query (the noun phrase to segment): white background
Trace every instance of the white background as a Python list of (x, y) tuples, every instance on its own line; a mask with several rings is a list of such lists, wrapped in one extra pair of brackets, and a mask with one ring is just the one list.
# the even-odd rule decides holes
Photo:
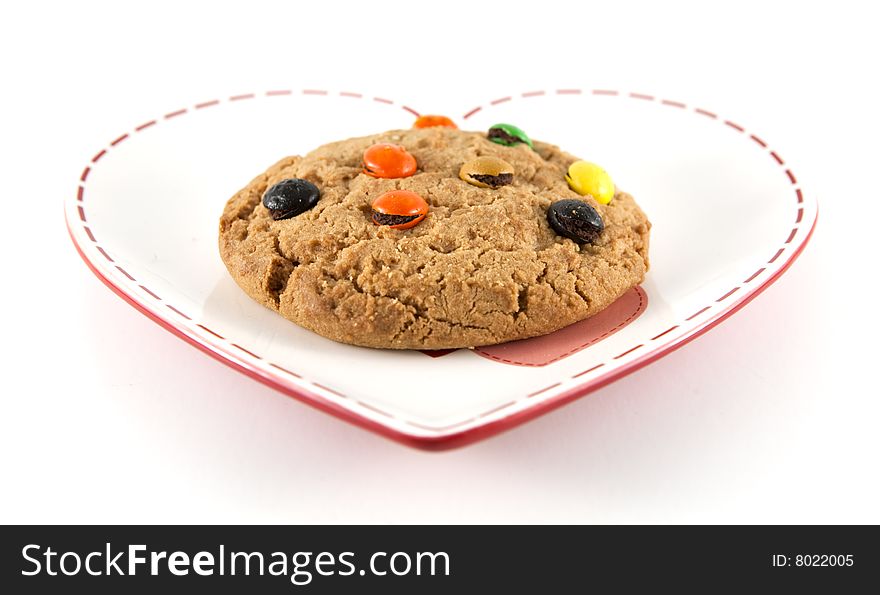
[[(3, 173), (2, 284), (0, 451), (0, 522), (690, 522), (879, 523), (877, 339), (878, 115), (876, 19), (855, 3), (745, 3), (580, 3), (543, 1), (531, 3), (357, 3), (346, 9), (332, 3), (239, 3), (235, 11), (213, 3), (150, 2), (136, 9), (120, 3), (5, 3), (0, 11), (0, 161)], [(579, 87), (643, 91), (704, 106), (760, 132), (797, 171), (805, 189), (820, 197), (820, 221), (813, 240), (789, 272), (745, 309), (703, 337), (635, 374), (526, 425), (465, 449), (436, 454), (413, 451), (337, 420), (263, 387), (184, 344), (114, 296), (83, 265), (66, 235), (60, 201), (75, 191), (81, 168), (99, 147), (146, 118), (217, 96), (289, 87), (348, 89), (394, 98), (422, 110), (459, 116), (461, 109), (528, 89)]]

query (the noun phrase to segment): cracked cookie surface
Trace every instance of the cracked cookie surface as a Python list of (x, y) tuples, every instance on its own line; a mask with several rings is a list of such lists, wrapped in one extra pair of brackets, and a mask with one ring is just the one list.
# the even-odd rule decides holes
[[(618, 190), (610, 204), (603, 205), (570, 189), (564, 177), (569, 165), (578, 159), (551, 145), (534, 140), (534, 151), (524, 144), (508, 147), (488, 141), (485, 134), (442, 127), (394, 131), (327, 144), (304, 156), (285, 157), (228, 200), (220, 221), (219, 251), (232, 277), (249, 296), (290, 320), (325, 337), (345, 343), (379, 348), (436, 349), (489, 345), (546, 334), (598, 313), (643, 279), (648, 267), (649, 221), (630, 195)], [(605, 230), (594, 244), (580, 245), (556, 234), (547, 222), (546, 212), (551, 203), (569, 197), (592, 204), (604, 220)], [(413, 229), (395, 230), (372, 223), (370, 202), (384, 192), (397, 189), (415, 191), (431, 205), (427, 217)], [(293, 177), (307, 179), (321, 189), (321, 198), (313, 209), (290, 219), (274, 222), (260, 200), (267, 187)], [(377, 179), (362, 173), (361, 158), (366, 147), (379, 142), (402, 144), (418, 161), (417, 173), (407, 178)], [(480, 156), (499, 157), (516, 168), (512, 183), (496, 189), (480, 188), (459, 179), (461, 164)]]

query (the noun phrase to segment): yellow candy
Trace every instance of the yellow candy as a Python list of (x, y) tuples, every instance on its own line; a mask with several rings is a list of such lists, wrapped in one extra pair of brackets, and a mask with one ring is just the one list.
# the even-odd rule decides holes
[(596, 164), (581, 160), (571, 164), (566, 175), (566, 179), (570, 187), (576, 192), (581, 195), (589, 194), (598, 202), (602, 204), (609, 204), (615, 194), (615, 186), (610, 176), (600, 167)]

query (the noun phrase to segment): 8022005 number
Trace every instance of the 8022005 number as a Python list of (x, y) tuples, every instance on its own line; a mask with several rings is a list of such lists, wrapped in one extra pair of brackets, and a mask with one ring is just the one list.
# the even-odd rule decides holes
[(796, 555), (794, 561), (796, 566), (801, 567), (817, 567), (826, 566), (830, 567), (839, 566), (853, 566), (854, 562), (852, 554), (846, 555), (813, 554), (811, 555)]

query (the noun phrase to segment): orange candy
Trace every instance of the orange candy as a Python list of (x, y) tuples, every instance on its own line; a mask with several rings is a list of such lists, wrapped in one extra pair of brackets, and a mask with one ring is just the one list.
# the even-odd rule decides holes
[(422, 221), (428, 212), (429, 207), (426, 201), (417, 193), (405, 190), (395, 190), (384, 193), (376, 198), (371, 205), (373, 210), (372, 221), (377, 225), (387, 226), (393, 229), (410, 229)]
[(456, 129), (458, 128), (451, 119), (445, 116), (439, 115), (422, 115), (416, 119), (413, 125), (413, 128), (422, 129), (420, 128), (439, 127), (446, 127)]
[(385, 143), (371, 145), (363, 154), (363, 169), (364, 173), (377, 178), (400, 178), (412, 176), (417, 168), (417, 161), (403, 146)]

